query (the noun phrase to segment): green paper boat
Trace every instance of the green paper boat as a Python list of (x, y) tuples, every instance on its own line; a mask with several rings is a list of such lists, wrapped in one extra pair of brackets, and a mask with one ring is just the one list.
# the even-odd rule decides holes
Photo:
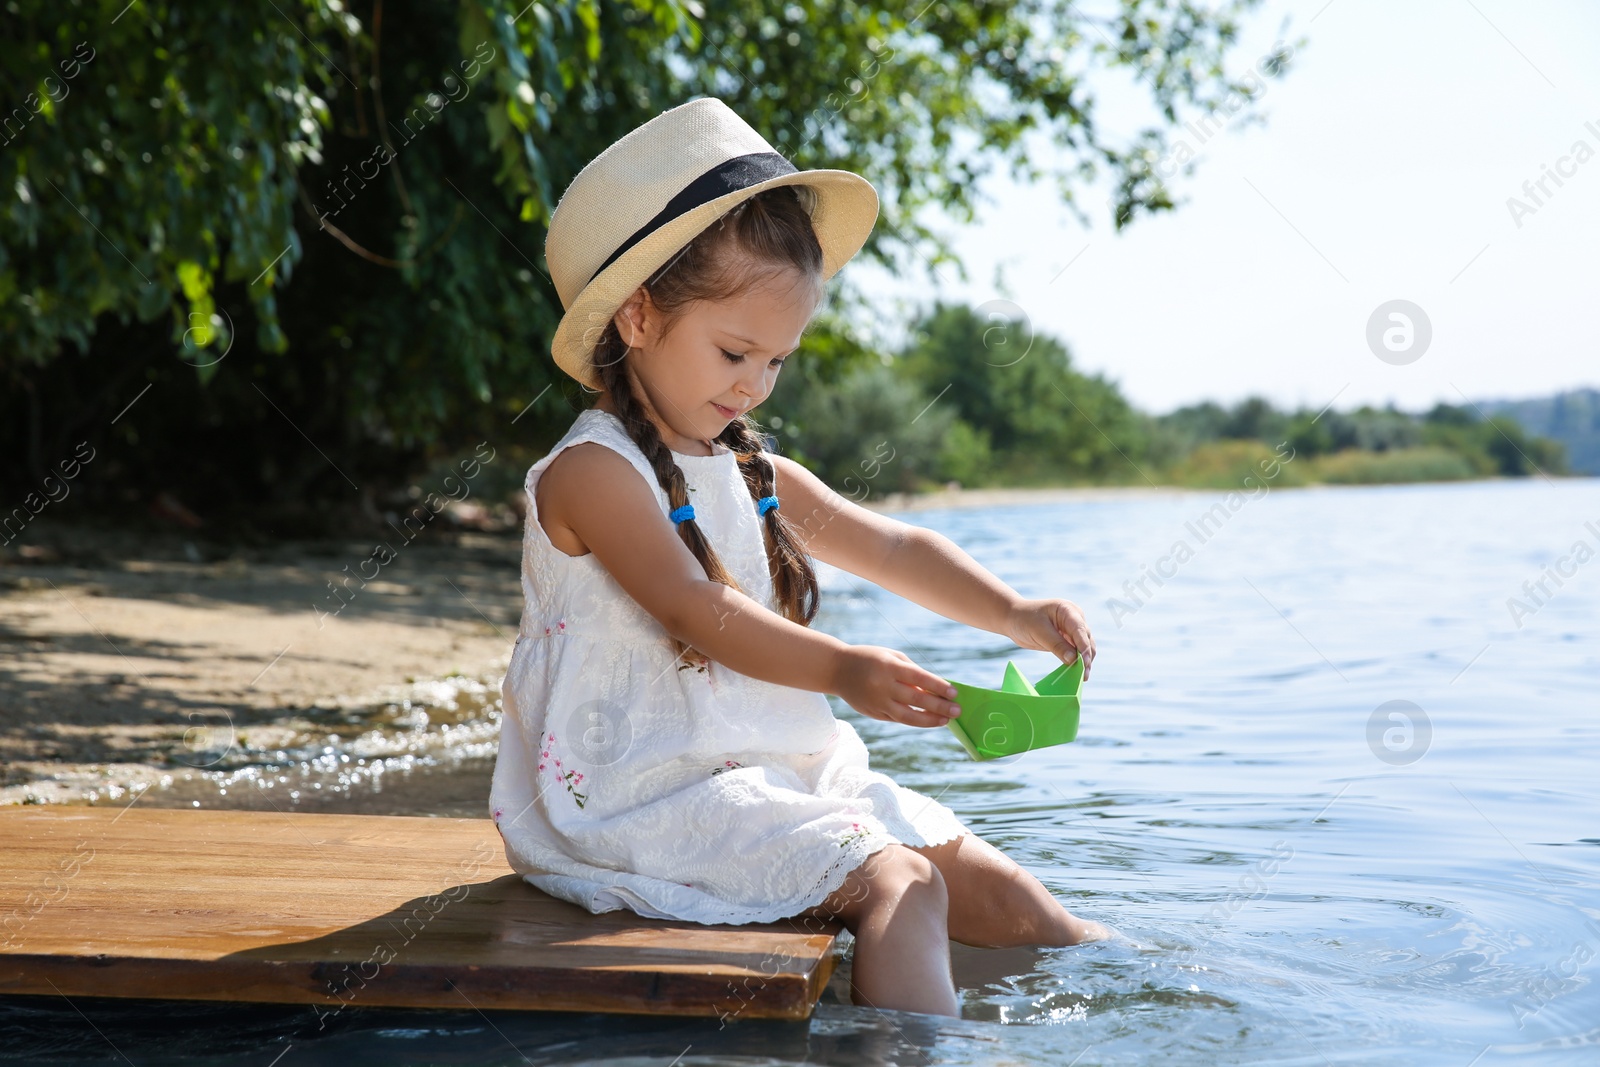
[(1074, 741), (1078, 730), (1083, 670), (1081, 655), (1070, 664), (1062, 664), (1036, 684), (1030, 684), (1014, 664), (1008, 660), (1002, 685), (998, 690), (972, 686), (948, 679), (957, 691), (956, 703), (961, 707), (961, 714), (948, 722), (948, 726), (974, 760), (989, 760)]

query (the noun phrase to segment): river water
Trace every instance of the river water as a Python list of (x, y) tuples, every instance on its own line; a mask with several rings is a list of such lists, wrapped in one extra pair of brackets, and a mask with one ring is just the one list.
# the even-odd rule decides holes
[[(1066, 596), (1086, 609), (1099, 646), (1076, 743), (990, 764), (969, 761), (952, 735), (866, 720), (835, 702), (868, 742), (876, 766), (951, 806), (974, 830), (1018, 859), (1077, 913), (1114, 925), (1126, 939), (1064, 949), (955, 952), (965, 1018), (949, 1021), (851, 1007), (835, 984), (809, 1024), (776, 1024), (568, 1015), (352, 1009), (324, 1031), (308, 1009), (172, 1002), (157, 1012), (114, 1000), (15, 998), (0, 1003), (0, 1055), (52, 1062), (329, 1064), (538, 1063), (1142, 1064), (1164, 1062), (1469, 1065), (1600, 1062), (1600, 479), (1280, 490), (1245, 498), (1195, 492), (903, 514), (903, 519), (942, 531), (1025, 596)], [(495, 679), (420, 689), (417, 700), (328, 720), (295, 748), (176, 767), (159, 804), (247, 805), (250, 791), (270, 787), (281, 807), (482, 817), (498, 724)], [(824, 567), (824, 608), (815, 625), (850, 641), (893, 646), (947, 677), (997, 687), (1007, 658), (1038, 679), (1055, 659), (944, 619), (842, 572)]]

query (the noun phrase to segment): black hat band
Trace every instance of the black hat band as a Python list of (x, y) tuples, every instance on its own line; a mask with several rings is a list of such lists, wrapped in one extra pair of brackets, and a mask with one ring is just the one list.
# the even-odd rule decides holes
[(697, 177), (671, 199), (659, 213), (625, 240), (591, 275), (590, 282), (631, 248), (668, 223), (697, 207), (729, 194), (755, 185), (775, 177), (796, 173), (798, 169), (778, 152), (757, 152), (730, 158)]

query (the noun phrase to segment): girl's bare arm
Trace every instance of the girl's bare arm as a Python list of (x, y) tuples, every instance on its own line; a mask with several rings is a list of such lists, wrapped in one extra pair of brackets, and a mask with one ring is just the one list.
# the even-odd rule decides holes
[(776, 457), (781, 507), (800, 529), (807, 553), (953, 620), (994, 633), (1011, 636), (1008, 619), (1023, 598), (943, 534), (875, 513), (839, 495), (804, 467), (784, 457)]
[(807, 551), (817, 558), (848, 571), (953, 620), (1005, 636), (1021, 647), (1051, 652), (1067, 664), (1082, 655), (1086, 681), (1095, 657), (1094, 642), (1081, 609), (1062, 598), (1024, 599), (943, 534), (874, 513), (840, 496), (799, 464), (775, 456), (781, 505), (799, 528)]
[(634, 467), (611, 448), (587, 442), (570, 447), (545, 470), (538, 485), (543, 517), (569, 527), (621, 586), (671, 634), (737, 672), (777, 684), (840, 695), (864, 714), (922, 726), (942, 725), (955, 711), (946, 681), (893, 650), (850, 645), (831, 635), (794, 623), (735, 589), (710, 580)]

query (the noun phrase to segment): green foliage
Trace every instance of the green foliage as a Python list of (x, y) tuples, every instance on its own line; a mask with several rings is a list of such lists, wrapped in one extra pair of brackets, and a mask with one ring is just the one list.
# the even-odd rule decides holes
[(1479, 416), (1471, 409), (1465, 406), (1459, 406), (1438, 402), (1423, 418), (1424, 423), (1431, 426), (1448, 426), (1461, 427), (1470, 426), (1479, 421)]
[(1221, 436), (1230, 439), (1248, 439), (1278, 441), (1284, 440), (1289, 420), (1262, 397), (1250, 397), (1235, 405), (1221, 429)]
[[(25, 371), (57, 356), (64, 341), (87, 351), (101, 316), (166, 322), (163, 340), (171, 355), (195, 363), (203, 380), (217, 368), (201, 351), (227, 348), (233, 330), (215, 311), (213, 293), (217, 281), (237, 283), (264, 312), (255, 342), (264, 351), (282, 351), (285, 341), (276, 321), (274, 287), (287, 279), (302, 250), (291, 222), (298, 169), (320, 159), (332, 70), (301, 47), (284, 47), (280, 32), (263, 32), (265, 15), (244, 5), (223, 5), (196, 20), (187, 5), (142, 3), (118, 16), (119, 3), (11, 3), (0, 45), (0, 105), (8, 109), (0, 185), (8, 200), (0, 246), (0, 334), (4, 334), (6, 370)], [(302, 5), (307, 32), (336, 38), (348, 29), (334, 2), (313, 0)]]
[(1179, 463), (1166, 471), (1167, 479), (1174, 483), (1194, 488), (1252, 489), (1259, 484), (1266, 484), (1274, 488), (1303, 485), (1314, 479), (1308, 474), (1303, 458), (1291, 448), (1268, 444), (1263, 440), (1235, 439), (1209, 441), (1197, 447)]
[(1277, 412), (1265, 400), (1250, 398), (1227, 410), (1211, 401), (1186, 407), (1156, 419), (1155, 439), (1166, 449), (1159, 457), (1183, 481), (1185, 468), (1178, 458), (1211, 442), (1235, 439), (1286, 440), (1302, 460), (1326, 457), (1330, 462), (1308, 464), (1317, 481), (1364, 482), (1436, 480), (1497, 475), (1524, 476), (1540, 471), (1551, 474), (1568, 472), (1561, 444), (1528, 434), (1516, 421), (1501, 417), (1485, 420), (1474, 407), (1440, 403), (1420, 417), (1389, 406), (1379, 410), (1366, 405), (1348, 412), (1300, 410), (1291, 414)]
[(1435, 445), (1426, 445), (1376, 451), (1350, 449), (1318, 457), (1310, 461), (1315, 480), (1335, 484), (1373, 484), (1463, 480), (1479, 476), (1479, 471), (1469, 459), (1459, 452)]
[[(1315, 413), (1300, 412), (1290, 420), (1286, 441), (1294, 456), (1275, 485), (1298, 485), (1314, 482), (1366, 484), (1456, 480), (1500, 474), (1521, 475), (1532, 473), (1524, 454), (1548, 473), (1563, 473), (1558, 446), (1542, 439), (1528, 439), (1514, 423), (1495, 427), (1483, 422), (1460, 425), (1417, 420), (1391, 409), (1380, 411), (1365, 408), (1349, 413), (1326, 412), (1312, 423)], [(1262, 455), (1270, 453), (1269, 438), (1251, 439), (1220, 435), (1199, 445), (1164, 469), (1165, 477), (1180, 485), (1218, 488), (1238, 486)]]
[[(1203, 13), (1153, 0), (1123, 0), (1107, 15), (1087, 15), (1070, 3), (897, 7), (636, 0), (622, 4), (464, 0), (449, 7), (313, 0), (245, 0), (204, 10), (166, 0), (11, 0), (0, 36), (0, 108), (11, 108), (0, 165), (0, 377), (0, 443), (22, 460), (0, 472), (10, 493), (35, 482), (82, 437), (106, 455), (86, 493), (182, 491), (205, 512), (367, 499), (435, 456), (490, 438), (505, 446), (549, 444), (587, 399), (551, 365), (546, 344), (561, 311), (540, 255), (545, 225), (566, 182), (605, 147), (660, 111), (697, 95), (720, 95), (800, 167), (847, 167), (875, 182), (884, 216), (863, 254), (893, 269), (952, 261), (945, 241), (918, 221), (924, 204), (970, 219), (980, 177), (998, 166), (1057, 183), (1066, 198), (1105, 170), (1117, 192), (1108, 212), (1119, 225), (1174, 204), (1150, 169), (1185, 110), (1206, 111), (1249, 85), (1225, 70), (1239, 16), (1260, 0), (1228, 0)], [(1163, 124), (1117, 137), (1092, 123), (1093, 81), (1112, 68), (1135, 72)], [(1069, 149), (1067, 166), (1048, 176), (1033, 168), (1023, 134), (1045, 132)], [(827, 329), (813, 339), (838, 357), (852, 348)]]
[(1263, 397), (1249, 397), (1228, 409), (1212, 401), (1207, 401), (1181, 408), (1158, 419), (1163, 437), (1174, 444), (1180, 452), (1186, 452), (1206, 442), (1218, 440), (1267, 440), (1276, 443), (1286, 439), (1292, 430), (1292, 418), (1279, 412)]
[(1485, 432), (1486, 443), (1485, 448), (1498, 465), (1499, 473), (1508, 476), (1527, 476), (1539, 471), (1547, 473), (1566, 473), (1565, 451), (1559, 443), (1542, 438), (1533, 438), (1513, 419), (1503, 416), (1491, 416), (1485, 424), (1494, 431), (1492, 436)]
[(1561, 392), (1552, 397), (1527, 400), (1493, 402), (1482, 405), (1486, 414), (1510, 416), (1530, 434), (1551, 438), (1563, 444), (1572, 471), (1600, 476), (1600, 389), (1586, 388)]
[(1482, 419), (1475, 410), (1440, 404), (1424, 418), (1420, 430), (1424, 444), (1448, 449), (1463, 457), (1477, 476), (1525, 476), (1540, 472), (1547, 474), (1566, 474), (1568, 469), (1564, 448), (1559, 442), (1529, 435), (1515, 420), (1505, 416)]
[(1070, 355), (1058, 338), (1033, 333), (1028, 324), (994, 315), (983, 317), (969, 307), (937, 303), (916, 325), (912, 341), (900, 358), (905, 375), (939, 403), (951, 405), (964, 422), (987, 439), (998, 457), (1001, 479), (1016, 484), (1131, 481), (1139, 477), (1132, 458), (1146, 450), (1140, 419), (1112, 382), (1072, 370)]
[[(874, 441), (904, 438), (931, 460), (918, 472), (922, 480), (1015, 486), (1162, 481), (1194, 487), (1238, 488), (1251, 478), (1278, 486), (1452, 480), (1473, 477), (1566, 473), (1560, 444), (1528, 434), (1510, 418), (1483, 419), (1474, 408), (1439, 405), (1422, 417), (1393, 407), (1283, 412), (1261, 397), (1249, 397), (1228, 407), (1207, 400), (1155, 418), (1133, 410), (1114, 383), (1075, 371), (1063, 343), (991, 310), (936, 302), (915, 322), (910, 341), (886, 371), (873, 362), (868, 371), (841, 380), (823, 365), (801, 363), (801, 376), (784, 378), (763, 411), (780, 415), (786, 447), (828, 480), (860, 476), (859, 463)], [(920, 479), (889, 479), (894, 489), (913, 488)]]
[(939, 466), (943, 479), (967, 487), (983, 485), (991, 480), (995, 459), (989, 436), (986, 431), (974, 429), (963, 420), (953, 419), (948, 433), (940, 443)]
[(949, 408), (928, 407), (928, 399), (916, 386), (880, 363), (863, 363), (834, 385), (817, 385), (796, 397), (791, 415), (784, 419), (784, 451), (848, 498), (859, 500), (893, 491), (913, 491), (941, 477), (942, 449), (956, 416)]
[(1185, 453), (1206, 442), (1223, 439), (1229, 416), (1227, 410), (1211, 400), (1180, 408), (1168, 414), (1154, 418), (1154, 426), (1161, 439), (1172, 449), (1180, 454)]

